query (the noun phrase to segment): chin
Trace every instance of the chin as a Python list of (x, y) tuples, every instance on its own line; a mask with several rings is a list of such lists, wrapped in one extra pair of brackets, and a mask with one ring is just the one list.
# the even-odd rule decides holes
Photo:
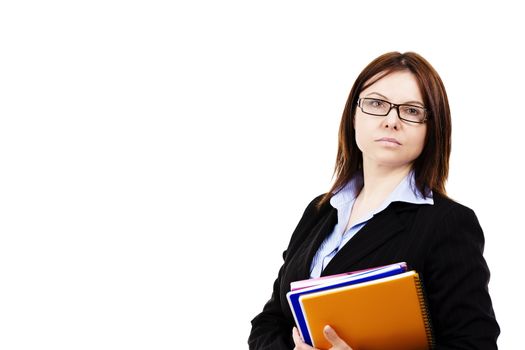
[(400, 160), (398, 159), (394, 160), (390, 158), (391, 159), (376, 159), (376, 163), (377, 165), (382, 167), (399, 168), (409, 167), (412, 165), (413, 161), (409, 160)]

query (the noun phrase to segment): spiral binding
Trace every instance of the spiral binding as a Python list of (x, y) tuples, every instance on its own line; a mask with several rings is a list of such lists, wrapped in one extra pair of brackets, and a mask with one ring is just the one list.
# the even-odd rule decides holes
[(421, 308), (424, 323), (425, 331), (427, 336), (428, 346), (429, 349), (435, 349), (435, 343), (433, 335), (433, 330), (430, 316), (428, 311), (425, 294), (424, 293), (422, 283), (418, 273), (416, 273), (415, 276), (416, 285), (416, 289), (418, 296), (419, 301)]

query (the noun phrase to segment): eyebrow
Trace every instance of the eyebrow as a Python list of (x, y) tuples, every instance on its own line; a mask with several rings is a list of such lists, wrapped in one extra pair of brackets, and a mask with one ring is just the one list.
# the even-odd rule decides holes
[[(389, 102), (390, 102), (389, 98), (379, 93), (375, 92), (372, 92), (366, 95), (366, 97), (367, 97), (374, 94)], [(400, 104), (407, 104), (411, 105), (415, 104), (419, 105), (423, 107), (425, 105), (421, 102), (417, 101), (408, 101)]]

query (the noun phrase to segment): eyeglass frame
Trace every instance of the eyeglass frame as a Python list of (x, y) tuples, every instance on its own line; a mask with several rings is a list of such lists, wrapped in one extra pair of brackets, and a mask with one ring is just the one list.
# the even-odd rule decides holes
[[(397, 111), (397, 115), (400, 120), (410, 123), (418, 124), (422, 124), (426, 123), (429, 118), (429, 112), (426, 108), (419, 106), (407, 104), (395, 104), (381, 99), (370, 97), (363, 98), (359, 98), (357, 101), (357, 105), (363, 113), (370, 115), (379, 116), (387, 116), (393, 108)], [(371, 100), (375, 100), (383, 102), (390, 106), (386, 114), (374, 114), (366, 112), (363, 109), (360, 102), (366, 99)], [(405, 119), (400, 116), (399, 107), (401, 106), (406, 106), (420, 108), (424, 111), (425, 115), (423, 120), (419, 122)]]

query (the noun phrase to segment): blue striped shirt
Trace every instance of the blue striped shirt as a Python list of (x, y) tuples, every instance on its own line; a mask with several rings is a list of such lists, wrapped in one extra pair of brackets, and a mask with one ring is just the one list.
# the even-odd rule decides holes
[(328, 235), (319, 248), (312, 261), (310, 269), (310, 277), (315, 278), (320, 276), (323, 270), (337, 253), (372, 217), (385, 209), (393, 202), (399, 201), (417, 204), (433, 204), (432, 193), (425, 199), (415, 185), (414, 173), (410, 172), (398, 185), (378, 208), (372, 211), (366, 216), (361, 218), (349, 228), (343, 232), (347, 225), (354, 202), (363, 185), (363, 181), (362, 176), (357, 176), (346, 184), (341, 190), (336, 192), (330, 200), (330, 204), (337, 209), (338, 221), (330, 235)]

